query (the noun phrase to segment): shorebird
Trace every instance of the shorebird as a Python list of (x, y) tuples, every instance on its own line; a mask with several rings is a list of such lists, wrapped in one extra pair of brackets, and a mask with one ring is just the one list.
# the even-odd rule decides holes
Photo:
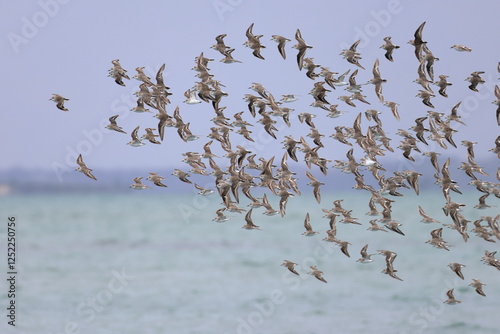
[(384, 224), (388, 229), (393, 231), (404, 236), (405, 235), (399, 228), (402, 224), (393, 220), (389, 220)]
[(339, 244), (342, 253), (348, 257), (350, 257), (350, 255), (348, 251), (348, 246), (352, 244), (346, 241), (342, 241), (337, 239), (334, 241), (338, 246)]
[(311, 181), (307, 184), (313, 187), (313, 193), (316, 200), (319, 204), (321, 201), (320, 186), (324, 185), (324, 183), (319, 181), (308, 171), (306, 171), (306, 177)]
[(374, 231), (380, 231), (389, 232), (382, 227), (380, 226), (375, 222), (378, 220), (374, 219), (376, 220), (371, 220), (369, 221), (370, 225), (371, 226), (367, 228), (367, 230)]
[(395, 274), (398, 271), (396, 270), (395, 270), (392, 264), (386, 261), (386, 268), (382, 270), (382, 273), (386, 274), (393, 278), (398, 280), (403, 281), (402, 279)]
[(253, 210), (253, 208), (251, 208), (247, 213), (245, 216), (245, 218), (246, 224), (241, 227), (248, 230), (257, 229), (255, 230), (260, 230), (259, 226), (256, 226), (253, 222), (251, 216), (251, 214)]
[(398, 49), (401, 47), (393, 44), (390, 36), (388, 36), (383, 39), (385, 42), (386, 43), (382, 45), (379, 47), (385, 50), (386, 50), (385, 57), (388, 60), (392, 62), (393, 61), (393, 57), (392, 54), (394, 50), (394, 49)]
[(462, 117), (459, 115), (458, 114), (458, 109), (461, 104), (461, 102), (460, 100), (452, 109), (450, 115), (447, 115), (446, 118), (448, 122), (453, 121), (457, 122), (463, 125), (467, 125), (459, 119)]
[(472, 51), (471, 48), (468, 47), (464, 45), (455, 44), (450, 47), (451, 48), (457, 51), (462, 52), (470, 52)]
[(323, 272), (318, 270), (316, 266), (310, 266), (311, 271), (308, 272), (308, 274), (312, 275), (319, 280), (326, 283), (328, 282), (322, 277), (323, 273)]
[(310, 218), (309, 213), (307, 213), (304, 222), (304, 226), (306, 230), (306, 231), (301, 234), (307, 236), (312, 236), (317, 234), (320, 232), (313, 231), (313, 230), (310, 224)]
[(136, 69), (137, 73), (133, 76), (133, 78), (144, 83), (149, 86), (153, 86), (154, 85), (151, 81), (151, 78), (147, 76), (144, 72), (144, 68), (146, 67), (137, 67)]
[(381, 77), (379, 69), (379, 62), (378, 57), (375, 61), (372, 71), (373, 75), (373, 78), (368, 81), (368, 83), (375, 85), (375, 91), (376, 95), (382, 103), (384, 102), (384, 98), (382, 95), (382, 83), (388, 82), (386, 81), (388, 80), (381, 78)]
[(150, 187), (142, 184), (141, 179), (144, 177), (137, 177), (133, 179), (134, 182), (131, 186), (130, 184), (130, 188), (137, 190), (151, 189)]
[(429, 152), (423, 152), (422, 155), (429, 157), (432, 165), (434, 167), (439, 174), (440, 170), (440, 168), (437, 159), (437, 157), (441, 154), (439, 153), (431, 151), (427, 151)]
[(156, 185), (162, 187), (166, 187), (168, 186), (162, 183), (162, 182), (165, 178), (160, 176), (156, 173), (152, 172), (148, 173), (151, 174), (145, 179), (151, 181)]
[(486, 203), (486, 198), (491, 194), (487, 193), (479, 197), (478, 202), (479, 202), (478, 204), (474, 206), (474, 208), (479, 209), (485, 209), (490, 207), (492, 207), (487, 204)]
[(70, 100), (58, 94), (51, 94), (53, 95), (50, 99), (50, 100), (55, 102), (57, 108), (63, 111), (68, 111), (68, 110), (64, 105), (65, 101), (66, 101)]
[(454, 272), (463, 280), (464, 280), (464, 277), (461, 271), (462, 267), (463, 268), (467, 266), (457, 263), (451, 263), (447, 266)]
[(146, 108), (145, 108), (144, 104), (144, 100), (142, 98), (138, 98), (136, 104), (137, 102), (137, 106), (130, 109), (132, 111), (138, 113), (150, 112), (150, 110)]
[(118, 85), (125, 86), (125, 85), (122, 80), (122, 78), (124, 78), (130, 80), (129, 76), (126, 74), (126, 70), (122, 68), (121, 64), (119, 63), (119, 59), (116, 59), (111, 61), (112, 65), (113, 63), (113, 67), (109, 70), (108, 77), (112, 77)]
[(470, 84), (468, 87), (469, 89), (473, 91), (478, 92), (477, 87), (478, 84), (483, 84), (486, 82), (485, 81), (480, 75), (486, 73), (482, 71), (476, 71), (471, 73), (471, 76), (470, 76), (464, 80), (470, 82)]
[(88, 177), (94, 180), (97, 180), (93, 174), (92, 176), (92, 169), (88, 168), (84, 162), (81, 154), (79, 154), (76, 161), (79, 166), (74, 170), (81, 172)]
[(278, 45), (277, 47), (280, 54), (283, 58), (284, 59), (286, 59), (286, 53), (285, 48), (286, 42), (292, 41), (291, 40), (282, 36), (278, 35), (272, 35), (272, 40), (278, 43)]
[(447, 79), (450, 76), (444, 75), (439, 75), (440, 80), (433, 83), (439, 87), (439, 91), (438, 92), (441, 96), (446, 97), (448, 97), (446, 90), (447, 87), (452, 85), (452, 83), (448, 82)]
[(132, 140), (126, 144), (133, 147), (137, 147), (145, 145), (142, 141), (143, 140), (138, 137), (138, 131), (140, 127), (141, 126), (138, 126), (132, 131), (131, 136)]
[(252, 54), (256, 57), (260, 59), (265, 60), (265, 59), (260, 53), (261, 49), (266, 47), (260, 43), (260, 38), (264, 35), (254, 35), (253, 33), (253, 29), (254, 23), (252, 23), (246, 31), (246, 35), (247, 39), (243, 45), (247, 46), (253, 50)]
[(423, 122), (429, 117), (420, 117), (414, 120), (416, 124), (410, 128), (411, 130), (415, 131), (415, 134), (418, 140), (419, 140), (426, 145), (428, 145), (427, 141), (425, 140), (424, 133), (429, 130), (424, 127)]
[(498, 125), (500, 126), (500, 89), (498, 85), (495, 85), (494, 93), (496, 98), (496, 100), (491, 103), (497, 105), (496, 114), (496, 120)]
[(281, 102), (288, 103), (294, 102), (298, 100), (298, 98), (293, 94), (285, 94), (287, 95), (282, 95), (282, 98), (280, 100)]
[(227, 208), (221, 208), (216, 211), (216, 215), (218, 215), (211, 221), (220, 222), (224, 222), (229, 220), (230, 218), (225, 215), (224, 215), (223, 211), (227, 210), (225, 209)]
[(390, 108), (393, 115), (399, 122), (400, 118), (398, 111), (398, 108), (399, 104), (394, 102), (385, 100), (383, 103), (383, 105), (388, 107)]
[(202, 195), (203, 196), (207, 196), (212, 194), (215, 192), (212, 189), (204, 188), (200, 186), (195, 183), (194, 185), (197, 190), (198, 190), (198, 194)]
[(110, 124), (106, 125), (106, 127), (107, 129), (122, 133), (126, 134), (126, 132), (122, 130), (122, 127), (118, 126), (116, 120), (119, 115), (114, 115), (109, 118)]
[(230, 48), (229, 47), (225, 45), (224, 38), (228, 35), (226, 34), (221, 34), (215, 37), (216, 40), (216, 44), (213, 45), (209, 48), (211, 48), (218, 51), (219, 52), (223, 55), (225, 55), (226, 51)]
[(420, 205), (418, 207), (419, 214), (423, 217), (421, 220), (421, 222), (426, 223), (440, 223), (440, 222), (436, 220), (431, 217), (422, 209)]
[(368, 254), (367, 252), (368, 244), (366, 244), (361, 250), (360, 252), (361, 256), (356, 262), (365, 263), (369, 263), (374, 261), (375, 260), (371, 259), (371, 256), (376, 254)]
[(265, 209), (266, 209), (263, 213), (264, 215), (271, 216), (278, 214), (281, 211), (274, 210), (270, 204), (269, 203), (266, 195), (265, 192), (262, 199), (262, 203)]
[(448, 244), (443, 240), (442, 236), (442, 232), (443, 228), (440, 228), (430, 231), (431, 237), (432, 238), (425, 242), (428, 243), (437, 248), (445, 249), (445, 250), (449, 251)]
[(426, 22), (424, 21), (417, 29), (414, 34), (414, 39), (407, 42), (415, 47), (414, 53), (418, 61), (421, 61), (422, 57), (422, 53), (423, 45), (427, 43), (427, 42), (422, 40), (422, 32)]
[(181, 170), (177, 169), (175, 169), (172, 173), (172, 175), (176, 176), (183, 182), (188, 183), (192, 183), (187, 177), (191, 175)]
[(189, 89), (184, 92), (184, 96), (187, 98), (183, 102), (187, 104), (198, 104), (202, 102), (201, 100), (197, 99), (197, 91), (193, 89)]
[(433, 93), (432, 88), (431, 90), (430, 85), (431, 81), (427, 79), (427, 77), (425, 71), (425, 60), (422, 60), (418, 68), (417, 72), (419, 77), (418, 78), (414, 80), (414, 82), (420, 84), (424, 90), (428, 92), (429, 93)]
[(295, 39), (297, 40), (297, 44), (293, 45), (292, 47), (298, 50), (297, 59), (297, 63), (300, 71), (303, 67), (304, 57), (307, 49), (312, 48), (312, 46), (307, 45), (303, 38), (299, 29), (297, 29), (295, 35)]
[(242, 62), (233, 58), (232, 53), (235, 49), (231, 48), (232, 49), (228, 49), (224, 54), (226, 56), (219, 61), (226, 64), (237, 63), (242, 63)]
[(300, 275), (299, 274), (295, 269), (295, 265), (297, 265), (298, 264), (287, 260), (283, 260), (285, 261), (280, 265), (286, 267), (289, 271), (296, 275)]
[(366, 69), (357, 61), (362, 58), (361, 57), (360, 53), (356, 50), (361, 40), (357, 40), (351, 45), (349, 49), (346, 49), (342, 50), (341, 54), (348, 62), (357, 66), (363, 69)]
[(154, 144), (161, 144), (161, 142), (157, 141), (155, 138), (160, 136), (155, 134), (152, 132), (156, 129), (150, 128), (145, 128), (146, 133), (140, 137), (142, 138), (140, 139), (147, 140)]
[(453, 294), (454, 289), (451, 289), (447, 291), (446, 294), (448, 298), (448, 299), (443, 302), (450, 305), (452, 305), (457, 304), (462, 302), (456, 299), (455, 298)]
[(485, 297), (486, 296), (482, 289), (482, 287), (486, 285), (486, 284), (481, 283), (478, 279), (472, 279), (473, 282), (468, 285), (472, 287), (473, 287), (478, 294)]

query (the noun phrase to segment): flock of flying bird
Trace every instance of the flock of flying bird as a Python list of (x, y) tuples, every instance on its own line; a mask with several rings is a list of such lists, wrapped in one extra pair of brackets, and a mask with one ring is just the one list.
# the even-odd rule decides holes
[[(383, 216), (369, 221), (371, 231), (390, 231), (405, 236), (400, 223), (391, 217), (393, 197), (402, 196), (400, 188), (411, 188), (419, 195), (419, 172), (411, 170), (395, 171), (391, 177), (381, 173), (386, 171), (376, 158), (394, 150), (384, 130), (377, 110), (369, 109), (364, 112), (366, 119), (375, 124), (368, 126), (364, 134), (361, 126), (362, 112), (358, 114), (352, 127), (337, 125), (331, 138), (347, 146), (346, 160), (330, 160), (320, 155), (325, 135), (320, 133), (313, 122), (315, 114), (304, 112), (297, 115), (300, 122), (309, 125), (311, 132), (306, 136), (312, 139), (314, 147), (303, 137), (296, 139), (289, 135), (284, 136), (283, 147), (285, 151), (278, 166), (274, 164), (274, 156), (268, 159), (258, 157), (241, 145), (233, 148), (230, 139), (233, 132), (241, 136), (248, 142), (254, 142), (250, 128), (257, 125), (244, 119), (245, 111), (233, 115), (233, 120), (224, 114), (225, 107), (220, 104), (227, 93), (221, 89), (225, 86), (210, 73), (210, 62), (215, 60), (205, 57), (203, 51), (195, 60), (194, 70), (199, 81), (184, 93), (186, 104), (210, 103), (215, 114), (202, 153), (186, 152), (182, 161), (192, 167), (189, 172), (177, 169), (172, 172), (180, 181), (191, 184), (190, 173), (214, 176), (214, 189), (194, 185), (200, 195), (207, 196), (215, 193), (221, 196), (223, 207), (216, 211), (215, 223), (229, 220), (225, 212), (241, 213), (247, 210), (238, 206), (241, 193), (250, 200), (243, 228), (251, 230), (260, 228), (252, 220), (253, 209), (264, 208), (263, 215), (285, 215), (288, 198), (301, 194), (297, 182), (296, 174), (288, 166), (288, 159), (299, 161), (297, 150), (304, 154), (302, 158), (309, 170), (305, 173), (317, 202), (321, 202), (320, 186), (324, 185), (311, 172), (313, 164), (325, 175), (330, 166), (353, 176), (355, 181), (353, 188), (371, 193), (368, 216)], [(452, 224), (442, 224), (457, 231), (467, 242), (470, 231), (489, 242), (500, 240), (499, 215), (495, 217), (484, 216), (473, 222), (474, 229), (468, 230), (469, 220), (461, 214), (462, 204), (452, 201), (450, 192), (461, 193), (449, 170), (450, 162), (449, 156), (440, 166), (437, 152), (420, 150), (430, 144), (426, 140), (434, 141), (444, 150), (448, 144), (457, 148), (452, 136), (457, 131), (452, 126), (457, 123), (464, 124), (458, 112), (459, 101), (448, 114), (436, 112), (431, 101), (435, 96), (430, 84), (437, 85), (441, 96), (447, 99), (448, 75), (439, 75), (439, 81), (434, 81), (433, 65), (436, 59), (423, 37), (424, 22), (417, 29), (411, 42), (418, 64), (416, 81), (421, 87), (417, 95), (425, 106), (432, 108), (426, 115), (415, 119), (415, 125), (407, 130), (399, 129), (396, 134), (403, 138), (398, 147), (406, 160), (415, 161), (411, 154), (418, 152), (428, 157), (436, 172), (434, 176), (445, 200), (444, 213), (451, 218)], [(358, 67), (349, 75), (350, 69), (341, 75), (317, 64), (305, 54), (314, 47), (307, 44), (298, 28), (295, 35), (296, 62), (300, 71), (305, 70), (307, 77), (315, 81), (310, 92), (314, 99), (310, 106), (328, 111), (327, 117), (334, 118), (342, 116), (343, 112), (327, 100), (327, 93), (343, 86), (351, 94), (337, 97), (349, 106), (356, 107), (355, 102), (371, 104), (362, 93), (362, 85), (372, 85), (381, 104), (389, 108), (395, 118), (399, 121), (398, 104), (384, 99), (382, 86), (388, 81), (382, 78), (379, 68), (379, 59), (375, 60), (372, 70), (373, 78), (364, 84), (356, 83), (357, 71), (366, 69), (360, 64), (361, 55), (357, 50), (359, 40), (339, 54), (349, 63)], [(144, 141), (157, 145), (161, 144), (164, 138), (165, 128), (175, 128), (182, 141), (186, 142), (201, 139), (190, 131), (190, 122), (183, 122), (178, 105), (170, 116), (167, 112), (170, 92), (163, 79), (164, 64), (157, 73), (154, 81), (144, 73), (144, 67), (137, 67), (133, 78), (140, 82), (136, 106), (131, 110), (137, 113), (151, 113), (148, 107), (156, 110), (157, 126), (146, 128), (144, 134), (139, 135), (140, 126), (134, 128), (128, 146), (137, 147), (145, 145)], [(280, 118), (289, 128), (294, 109), (283, 106), (298, 100), (294, 94), (283, 95), (278, 101), (262, 84), (253, 83), (249, 88), (258, 94), (244, 94), (249, 115), (259, 123), (268, 135), (275, 139), (278, 129), (275, 125)], [(464, 171), (481, 195), (475, 208), (482, 209), (490, 207), (485, 201), (489, 195), (500, 198), (500, 184), (482, 180), (475, 174), (488, 175), (474, 160), (474, 142), (464, 140), (461, 144), (467, 148), (467, 160), (458, 168)], [(342, 204), (342, 200), (335, 200), (333, 209), (323, 209), (330, 227), (324, 240), (338, 244), (343, 254), (350, 257), (348, 249), (350, 243), (337, 238), (337, 218), (341, 216), (340, 223), (362, 225)], [(261, 42), (262, 35), (253, 35), (253, 23), (247, 30), (245, 44), (255, 57), (264, 60), (261, 51), (266, 47)], [(241, 63), (232, 56), (234, 49), (224, 43), (225, 34), (220, 34), (211, 48), (222, 54), (221, 63)], [(393, 264), (398, 254), (389, 250), (379, 250), (377, 254), (384, 255), (386, 267), (381, 272), (400, 281)], [(108, 74), (118, 85), (125, 86), (124, 79), (131, 80), (117, 58)], [(426, 242), (440, 249), (449, 250), (440, 227), (431, 231), (431, 238)], [(279, 209), (273, 209), (265, 192), (262, 197), (252, 196), (251, 189), (260, 186), (279, 198)], [(392, 63), (397, 56), (392, 54), (401, 47), (392, 43), (391, 37), (386, 37), (381, 48), (385, 50), (385, 58)], [(485, 83), (481, 71), (474, 71), (467, 79), (471, 91), (478, 92), (478, 86)], [(286, 59), (286, 43), (292, 40), (279, 35), (271, 35), (282, 58)], [(500, 270), (500, 260), (495, 258), (496, 252), (485, 251), (483, 262)], [(92, 170), (86, 166), (80, 153), (76, 170), (95, 180)], [(106, 128), (121, 133), (126, 133), (117, 123), (118, 115), (112, 115)], [(159, 174), (152, 171), (146, 179), (160, 187), (167, 187)], [(67, 111), (65, 103), (69, 99), (54, 93), (52, 99), (60, 110)], [(500, 126), (500, 90), (497, 84), (495, 88), (496, 120)], [(305, 237), (319, 234), (311, 228), (309, 212), (304, 221)], [(361, 249), (359, 263), (369, 263), (373, 260), (367, 250), (368, 244)], [(362, 170), (370, 172), (380, 188), (366, 184)], [(130, 188), (140, 190), (151, 188), (141, 182), (143, 177), (136, 177)], [(449, 267), (463, 280), (463, 264), (450, 263)], [(211, 144), (218, 142), (225, 153), (222, 158), (212, 153)], [(439, 223), (418, 206), (423, 223)], [(309, 274), (326, 283), (319, 269), (311, 265)], [(471, 284), (479, 295), (485, 296), (480, 280), (474, 279)], [(281, 264), (294, 274), (299, 275), (295, 268), (296, 263), (286, 260)], [(354, 143), (362, 149), (365, 158), (357, 160), (354, 155)], [(500, 135), (491, 150), (500, 160)], [(446, 304), (460, 303), (454, 298), (452, 289), (447, 292)], [(453, 49), (460, 52), (471, 52), (471, 48), (461, 45), (452, 45)], [(220, 167), (215, 160), (224, 158), (229, 161), (228, 167)], [(500, 183), (500, 167), (495, 176)], [(245, 172), (254, 169), (258, 176)], [(210, 172), (203, 160), (208, 161)]]

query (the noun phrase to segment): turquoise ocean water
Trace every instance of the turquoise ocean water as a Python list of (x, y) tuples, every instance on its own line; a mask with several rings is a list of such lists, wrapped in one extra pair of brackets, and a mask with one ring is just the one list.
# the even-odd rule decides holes
[[(13, 215), (17, 218), (17, 302), (16, 328), (7, 325), (6, 306), (8, 302), (6, 281), (2, 279), (0, 298), (2, 312), (0, 333), (121, 333), (204, 333), (453, 333), (499, 333), (500, 321), (497, 316), (500, 296), (500, 271), (479, 262), (485, 250), (498, 250), (498, 243), (489, 243), (473, 235), (466, 244), (457, 232), (445, 227), (442, 237), (452, 245), (449, 252), (426, 244), (431, 230), (441, 226), (421, 223), (417, 210), (418, 205), (441, 223), (452, 223), (441, 209), (445, 201), (439, 192), (424, 192), (417, 196), (409, 192), (395, 201), (392, 217), (402, 223), (403, 236), (392, 232), (372, 232), (366, 230), (372, 217), (366, 216), (368, 197), (364, 192), (322, 194), (322, 203), (318, 204), (309, 193), (289, 199), (285, 218), (262, 216), (263, 208), (253, 210), (253, 222), (263, 230), (243, 230), (244, 214), (228, 213), (231, 219), (224, 223), (211, 222), (220, 203), (218, 196), (203, 197), (188, 194), (177, 196), (135, 191), (128, 194), (88, 194), (3, 196), (0, 206), (4, 222), (1, 228), (1, 268), (5, 274), (6, 218)], [(329, 226), (320, 209), (332, 207), (332, 200), (344, 198), (343, 207), (351, 210), (363, 225), (338, 224), (338, 238), (349, 242), (350, 259), (335, 244), (322, 241)], [(375, 254), (377, 249), (387, 249), (398, 253), (394, 266), (403, 283), (381, 273), (385, 266), (383, 256), (374, 256), (375, 261), (368, 264), (357, 263), (360, 249), (368, 243), (368, 251)], [(489, 200), (491, 208), (484, 210), (473, 209), (478, 197), (476, 192), (453, 197), (454, 201), (467, 204), (462, 213), (472, 221), (483, 215), (495, 216), (499, 211), (497, 199)], [(312, 227), (321, 233), (310, 238), (301, 235), (306, 211), (310, 213)], [(480, 296), (468, 285), (474, 277), (487, 284), (484, 288), (487, 297)], [(324, 272), (325, 284), (306, 274), (309, 265), (315, 265)], [(465, 264), (463, 281), (446, 266), (450, 261)], [(455, 296), (462, 304), (444, 305), (445, 291), (455, 287)], [(298, 263), (299, 277), (279, 265), (286, 259)], [(270, 203), (277, 209), (277, 198), (273, 197)], [(241, 206), (246, 208), (247, 200), (242, 198)]]

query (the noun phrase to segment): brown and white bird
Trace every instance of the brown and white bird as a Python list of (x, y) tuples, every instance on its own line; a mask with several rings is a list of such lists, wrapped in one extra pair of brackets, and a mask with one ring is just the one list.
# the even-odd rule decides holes
[(138, 126), (132, 131), (131, 136), (132, 140), (126, 144), (133, 147), (137, 147), (145, 145), (142, 141), (142, 139), (138, 137), (138, 131), (140, 127), (141, 126)]
[(323, 273), (322, 271), (318, 270), (316, 266), (310, 266), (310, 270), (311, 269), (308, 273), (308, 274), (312, 275), (319, 280), (325, 283), (327, 283), (327, 281), (322, 277)]
[(384, 99), (382, 95), (382, 83), (388, 82), (387, 81), (387, 80), (382, 78), (380, 74), (379, 67), (379, 62), (378, 57), (375, 61), (372, 71), (373, 75), (373, 78), (368, 81), (368, 83), (375, 85), (375, 91), (376, 95), (383, 104), (384, 100)]
[(265, 46), (261, 44), (260, 39), (263, 35), (254, 35), (253, 33), (253, 29), (254, 23), (252, 23), (246, 31), (246, 35), (247, 39), (243, 45), (247, 46), (253, 50), (252, 54), (256, 57), (263, 60), (265, 59), (260, 53), (261, 49), (266, 47)]
[(496, 117), (497, 125), (499, 125), (500, 127), (500, 89), (498, 85), (495, 85), (494, 93), (496, 98), (496, 100), (491, 103), (497, 105), (496, 113)]
[(421, 222), (426, 223), (440, 223), (440, 222), (436, 220), (431, 217), (422, 209), (420, 205), (418, 207), (419, 214), (422, 216)]
[(247, 213), (245, 216), (245, 220), (246, 224), (241, 227), (248, 230), (260, 230), (260, 227), (254, 224), (252, 219), (251, 216), (253, 209), (252, 207)]
[(370, 225), (367, 229), (367, 230), (374, 231), (381, 231), (388, 232), (388, 231), (384, 229), (385, 228), (380, 226), (375, 222), (377, 222), (376, 218), (375, 220), (371, 220), (369, 221)]
[(427, 42), (422, 40), (422, 35), (423, 29), (426, 23), (425, 20), (417, 29), (414, 34), (414, 39), (409, 41), (408, 43), (414, 46), (415, 48), (414, 52), (416, 57), (419, 62), (422, 60), (422, 53), (423, 45), (427, 43)]
[(156, 173), (152, 172), (148, 173), (150, 174), (146, 179), (153, 182), (156, 186), (162, 187), (166, 187), (168, 186), (162, 183), (162, 182), (165, 178), (161, 176)]
[(348, 257), (350, 257), (350, 255), (348, 251), (348, 246), (352, 244), (346, 241), (338, 240), (338, 238), (335, 242), (336, 244), (340, 246), (341, 252)]
[(292, 41), (291, 40), (282, 36), (278, 35), (272, 35), (272, 40), (278, 43), (277, 47), (280, 54), (283, 58), (284, 59), (286, 59), (286, 53), (285, 48), (286, 42)]
[(455, 298), (453, 294), (454, 289), (451, 289), (447, 291), (446, 294), (448, 298), (448, 299), (443, 302), (450, 305), (452, 305), (457, 304), (462, 302), (456, 299)]
[(382, 45), (379, 47), (383, 49), (386, 51), (385, 56), (386, 59), (392, 62), (393, 61), (393, 57), (392, 54), (394, 50), (394, 49), (398, 49), (401, 47), (393, 44), (390, 36), (388, 36), (383, 39), (385, 42), (386, 43)]
[(68, 110), (64, 105), (65, 101), (66, 101), (70, 100), (58, 94), (51, 94), (53, 95), (50, 99), (50, 100), (55, 102), (58, 109), (64, 111), (68, 111)]
[(468, 285), (472, 287), (473, 287), (478, 294), (485, 297), (486, 296), (482, 289), (482, 287), (486, 285), (486, 284), (481, 283), (478, 279), (472, 279), (473, 282)]
[(134, 183), (128, 187), (137, 190), (151, 189), (150, 187), (143, 184), (142, 185), (141, 179), (144, 177), (137, 177), (133, 179)]
[(440, 75), (438, 76), (440, 80), (433, 83), (439, 87), (439, 91), (438, 92), (441, 96), (446, 97), (448, 97), (446, 90), (447, 87), (452, 85), (452, 83), (448, 82), (447, 79), (450, 76), (444, 75)]
[(463, 280), (464, 280), (464, 277), (461, 270), (462, 268), (466, 267), (465, 265), (457, 263), (451, 263), (447, 266), (454, 272)]
[(349, 49), (346, 49), (342, 50), (341, 54), (348, 62), (357, 66), (363, 69), (366, 69), (357, 61), (362, 58), (359, 52), (357, 52), (357, 47), (361, 41), (360, 39), (359, 39), (351, 45)]
[(475, 71), (474, 73), (473, 71), (469, 77), (464, 80), (467, 81), (471, 84), (468, 87), (469, 89), (473, 91), (478, 92), (477, 85), (479, 84), (483, 84), (486, 82), (485, 81), (480, 75), (486, 73), (483, 71)]
[(383, 105), (388, 107), (390, 108), (393, 115), (399, 122), (400, 118), (398, 111), (398, 108), (399, 104), (394, 102), (385, 100), (383, 103)]
[(313, 193), (316, 200), (319, 204), (321, 201), (320, 186), (324, 185), (324, 183), (319, 181), (308, 171), (306, 171), (306, 177), (311, 181), (307, 184), (313, 187)]
[(297, 265), (298, 264), (287, 260), (283, 260), (285, 261), (280, 265), (286, 267), (289, 271), (296, 275), (300, 275), (299, 274), (295, 269), (295, 265)]
[(372, 255), (376, 255), (374, 254), (368, 254), (367, 250), (368, 246), (368, 244), (366, 244), (361, 250), (360, 252), (361, 256), (356, 262), (365, 263), (369, 263), (374, 261), (371, 257)]
[(155, 144), (160, 144), (162, 143), (158, 141), (157, 142), (156, 137), (159, 137), (159, 135), (154, 134), (155, 129), (151, 128), (145, 128), (146, 133), (145, 134), (141, 136), (141, 139), (147, 140), (152, 143)]
[(175, 169), (172, 173), (172, 175), (177, 176), (182, 182), (189, 183), (193, 183), (186, 177), (190, 176), (190, 174), (181, 170), (177, 169)]
[(88, 177), (94, 180), (97, 180), (93, 174), (92, 176), (92, 169), (88, 168), (84, 162), (81, 154), (78, 155), (76, 163), (79, 165), (75, 170), (81, 172)]
[(299, 29), (297, 29), (295, 35), (295, 39), (297, 40), (297, 44), (293, 45), (293, 49), (294, 48), (298, 50), (297, 59), (297, 63), (300, 71), (303, 67), (304, 57), (307, 50), (308, 49), (313, 47), (308, 45), (307, 45), (303, 38)]
[(417, 72), (419, 77), (418, 78), (414, 80), (414, 82), (420, 84), (424, 90), (428, 92), (429, 93), (433, 93), (432, 88), (431, 90), (430, 85), (431, 81), (427, 78), (425, 71), (425, 60), (422, 60), (418, 68)]
[(106, 127), (107, 129), (122, 133), (126, 134), (126, 132), (122, 130), (122, 127), (118, 126), (116, 120), (119, 116), (120, 115), (114, 115), (109, 118), (110, 124), (106, 125)]
[(472, 51), (471, 48), (467, 47), (468, 46), (457, 44), (455, 44), (450, 47), (451, 48), (457, 51), (462, 52), (470, 52)]
[(309, 213), (307, 213), (304, 222), (304, 227), (306, 231), (301, 234), (307, 236), (312, 236), (318, 234), (319, 232), (314, 231), (311, 226), (310, 223), (310, 217)]

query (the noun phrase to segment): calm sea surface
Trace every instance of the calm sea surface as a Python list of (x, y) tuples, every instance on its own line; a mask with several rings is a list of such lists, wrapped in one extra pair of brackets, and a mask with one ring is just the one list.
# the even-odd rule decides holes
[[(439, 192), (416, 194), (408, 192), (393, 205), (393, 218), (402, 223), (403, 236), (392, 232), (372, 232), (366, 230), (372, 217), (366, 216), (368, 195), (354, 191), (346, 195), (325, 193), (320, 205), (308, 194), (290, 198), (285, 218), (264, 216), (262, 208), (252, 210), (253, 222), (263, 230), (243, 230), (244, 214), (226, 213), (232, 218), (224, 223), (212, 222), (221, 200), (217, 196), (177, 195), (133, 191), (120, 195), (97, 195), (93, 194), (13, 196), (1, 198), (1, 269), (6, 277), (6, 234), (7, 218), (14, 215), (17, 220), (16, 328), (7, 325), (7, 287), (5, 278), (0, 285), (0, 333), (87, 333), (91, 334), (110, 333), (204, 333), (444, 333), (499, 333), (500, 271), (479, 262), (485, 250), (498, 250), (498, 243), (488, 243), (472, 234), (467, 244), (453, 229), (444, 228), (442, 237), (452, 245), (449, 252), (426, 244), (431, 230), (442, 225), (421, 223), (417, 209), (419, 204), (434, 218), (448, 224), (453, 222), (440, 210), (445, 202)], [(337, 224), (339, 239), (349, 241), (350, 258), (341, 253), (337, 245), (322, 240), (329, 225), (320, 209), (332, 207), (332, 200), (344, 198), (343, 204), (363, 225)], [(368, 243), (368, 252), (375, 253), (379, 249), (387, 249), (398, 253), (394, 266), (403, 283), (381, 273), (385, 266), (384, 257), (377, 255), (370, 264), (357, 263), (360, 249)], [(471, 222), (484, 215), (493, 216), (500, 212), (498, 199), (489, 199), (490, 209), (474, 210), (478, 195), (467, 194), (452, 199), (467, 205), (462, 212)], [(305, 213), (310, 212), (312, 227), (321, 233), (312, 237), (302, 236)], [(484, 288), (487, 297), (480, 296), (468, 285), (474, 277), (487, 284)], [(450, 261), (465, 264), (463, 281), (446, 266)], [(309, 265), (317, 265), (328, 283), (324, 283), (307, 274)], [(455, 296), (462, 304), (444, 305), (445, 291), (455, 287)], [(299, 277), (279, 265), (286, 259), (298, 263)], [(278, 208), (277, 197), (269, 199), (274, 208)], [(248, 210), (246, 199), (241, 199), (241, 206)]]

